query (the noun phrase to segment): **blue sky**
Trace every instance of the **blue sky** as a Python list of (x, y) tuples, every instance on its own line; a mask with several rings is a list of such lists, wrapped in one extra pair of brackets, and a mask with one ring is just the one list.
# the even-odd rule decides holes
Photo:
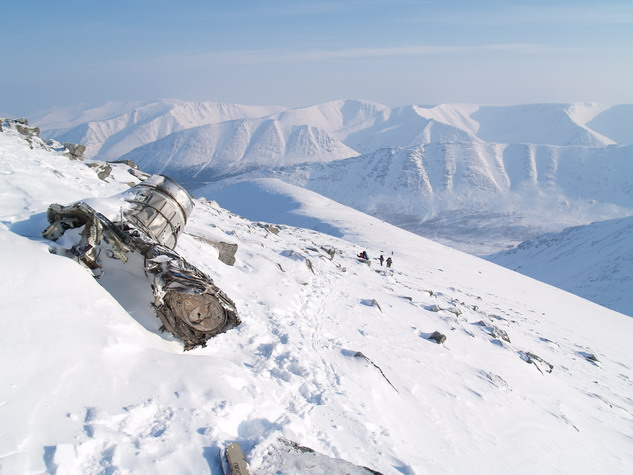
[(633, 103), (633, 1), (449, 0), (332, 1), (246, 0), (108, 1), (42, 0), (29, 2), (3, 2), (0, 12), (2, 86), (0, 90), (0, 112), (22, 115), (48, 108), (85, 102), (126, 101), (171, 98), (255, 104), (307, 105), (338, 99), (363, 99), (391, 105), (461, 102), (483, 104), (513, 104), (543, 102), (576, 102)]

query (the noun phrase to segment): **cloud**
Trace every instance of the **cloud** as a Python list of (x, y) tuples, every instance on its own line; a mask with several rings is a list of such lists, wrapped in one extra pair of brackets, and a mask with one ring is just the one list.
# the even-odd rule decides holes
[(633, 4), (629, 2), (595, 2), (591, 4), (583, 4), (577, 1), (566, 4), (548, 5), (536, 5), (530, 2), (522, 5), (510, 3), (506, 4), (495, 2), (474, 7), (465, 14), (455, 15), (453, 11), (448, 10), (426, 11), (423, 16), (411, 16), (401, 19), (406, 22), (439, 23), (451, 25), (485, 25), (548, 24), (571, 25), (575, 26), (584, 25), (596, 26), (601, 25), (620, 25), (633, 24)]
[(151, 67), (151, 63), (175, 66), (216, 64), (221, 65), (251, 65), (277, 63), (315, 62), (323, 62), (341, 60), (355, 60), (403, 57), (415, 57), (437, 55), (457, 55), (483, 53), (490, 52), (531, 55), (540, 54), (551, 54), (589, 51), (589, 48), (571, 47), (562, 47), (553, 45), (535, 44), (509, 43), (472, 46), (432, 45), (415, 45), (395, 47), (373, 48), (316, 49), (296, 50), (250, 50), (202, 52), (173, 56), (135, 60), (134, 63), (143, 67)]

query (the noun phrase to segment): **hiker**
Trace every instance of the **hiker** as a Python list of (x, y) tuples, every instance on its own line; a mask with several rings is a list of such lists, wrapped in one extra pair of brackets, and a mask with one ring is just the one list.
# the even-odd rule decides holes
[(362, 251), (361, 253), (356, 256), (360, 258), (362, 259), (369, 260), (368, 255), (366, 251)]
[(384, 258), (382, 254), (381, 254), (379, 258), (380, 264), (382, 267), (384, 260)]
[(387, 267), (390, 268), (392, 264), (392, 258), (390, 257), (388, 257), (386, 261)]

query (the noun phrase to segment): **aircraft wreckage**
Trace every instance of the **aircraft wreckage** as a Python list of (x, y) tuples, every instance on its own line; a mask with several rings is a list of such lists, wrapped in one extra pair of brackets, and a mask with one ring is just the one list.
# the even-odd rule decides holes
[(94, 276), (99, 279), (116, 262), (139, 267), (137, 274), (144, 274), (153, 295), (153, 301), (149, 302), (162, 324), (160, 331), (167, 331), (183, 342), (185, 351), (205, 345), (209, 339), (240, 324), (235, 305), (228, 296), (215, 285), (210, 277), (189, 263), (173, 250), (194, 206), (192, 198), (179, 184), (162, 175), (152, 175), (123, 194), (103, 200), (108, 209), (116, 209), (118, 218), (110, 219), (84, 201), (66, 206), (51, 204), (46, 214), (50, 224), (42, 233), (45, 238), (62, 243), (58, 248), (69, 257), (74, 258), (92, 270)]

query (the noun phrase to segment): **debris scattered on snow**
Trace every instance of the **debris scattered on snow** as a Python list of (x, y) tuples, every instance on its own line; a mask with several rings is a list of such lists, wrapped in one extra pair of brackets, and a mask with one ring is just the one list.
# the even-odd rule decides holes
[(363, 359), (370, 363), (372, 365), (379, 370), (380, 373), (383, 377), (396, 392), (399, 392), (386, 376), (380, 367), (374, 363), (374, 362), (361, 352), (360, 351), (355, 353), (354, 353), (353, 357)]
[(123, 221), (113, 222), (104, 215), (83, 202), (68, 206), (50, 205), (46, 216), (50, 224), (43, 232), (44, 237), (56, 242), (69, 230), (78, 230), (71, 239), (67, 252), (69, 256), (74, 256), (95, 272), (95, 277), (101, 277), (116, 260), (126, 263), (132, 254), (142, 256), (143, 263), (140, 269), (133, 267), (129, 271), (141, 273), (147, 277), (155, 299), (151, 303), (162, 323), (162, 328), (183, 341), (185, 351), (205, 345), (210, 338), (240, 324), (235, 305), (213, 282), (211, 278), (192, 265), (172, 250), (184, 228), (193, 203), (186, 192), (178, 185), (165, 177), (155, 176), (124, 194), (125, 201), (121, 200), (121, 214)]
[(537, 355), (530, 352), (519, 351), (519, 356), (525, 361), (530, 364), (533, 364), (543, 375), (543, 368), (547, 373), (551, 373), (553, 369), (553, 365), (547, 362)]

